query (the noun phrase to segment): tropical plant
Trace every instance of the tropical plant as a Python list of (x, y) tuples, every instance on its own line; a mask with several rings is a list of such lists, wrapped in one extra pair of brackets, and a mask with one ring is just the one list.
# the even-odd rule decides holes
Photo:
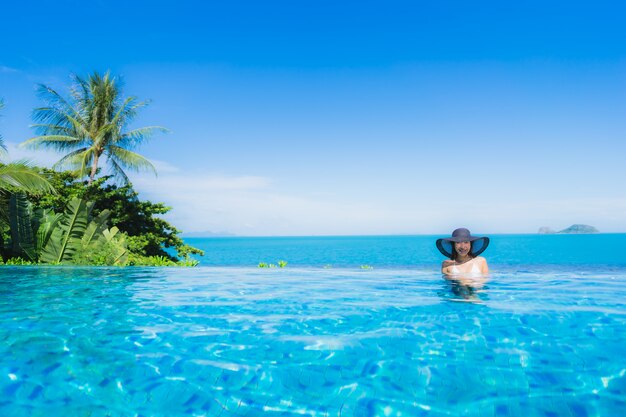
[(35, 147), (44, 146), (66, 153), (55, 165), (55, 168), (66, 167), (76, 170), (81, 177), (89, 176), (88, 184), (92, 183), (98, 171), (101, 158), (106, 157), (114, 176), (128, 183), (128, 178), (124, 169), (156, 171), (153, 165), (144, 157), (132, 150), (149, 138), (156, 131), (166, 132), (165, 127), (151, 126), (126, 131), (127, 126), (133, 121), (139, 110), (147, 105), (147, 101), (139, 102), (135, 96), (123, 98), (121, 80), (107, 72), (103, 75), (95, 72), (85, 80), (76, 75), (72, 75), (73, 84), (67, 100), (49, 86), (39, 85), (39, 95), (46, 105), (35, 110), (33, 116), (35, 123), (34, 128), (38, 136), (25, 141), (22, 145)]
[(51, 210), (34, 210), (24, 194), (16, 194), (11, 197), (9, 205), (9, 221), (11, 225), (11, 243), (8, 253), (9, 259), (18, 257), (27, 258), (32, 262), (55, 264), (65, 263), (99, 265), (124, 265), (128, 259), (125, 237), (116, 227), (107, 230), (106, 222), (109, 215), (109, 211), (104, 211), (94, 218), (90, 216), (93, 204), (82, 199), (74, 198), (68, 205), (67, 210), (63, 213), (56, 213)]
[[(56, 264), (63, 263), (78, 263), (116, 265), (125, 265), (127, 254), (125, 239), (116, 227), (107, 230), (106, 222), (109, 215), (109, 211), (104, 211), (92, 219), (89, 217), (94, 204), (75, 197), (68, 205), (66, 212), (59, 217), (52, 213), (48, 214), (50, 221), (40, 226), (41, 234), (38, 233), (38, 245), (41, 251), (39, 258), (40, 262)], [(97, 258), (97, 262), (92, 261)]]
[(70, 261), (75, 253), (78, 249), (88, 224), (88, 216), (91, 206), (83, 200), (74, 199), (68, 207), (68, 211), (62, 216), (58, 217), (58, 221), (52, 224), (52, 229), (48, 237), (47, 241), (40, 242), (41, 246), (40, 260), (44, 263), (48, 263), (57, 264)]
[(200, 262), (198, 260), (189, 258), (188, 258), (181, 260), (176, 263), (177, 266), (186, 267), (193, 267), (198, 266)]
[(36, 208), (50, 210), (57, 212), (63, 211), (70, 201), (74, 198), (80, 198), (94, 202), (92, 212), (94, 216), (105, 210), (110, 211), (109, 224), (116, 226), (125, 233), (127, 246), (130, 253), (129, 264), (146, 264), (145, 258), (155, 256), (163, 256), (174, 262), (184, 259), (189, 259), (190, 255), (204, 255), (203, 251), (188, 245), (179, 237), (180, 231), (160, 216), (169, 212), (170, 208), (161, 203), (155, 203), (139, 199), (138, 193), (133, 189), (132, 184), (118, 185), (109, 183), (109, 177), (101, 177), (97, 179), (89, 186), (86, 181), (80, 181), (77, 174), (69, 171), (57, 172), (45, 168), (42, 173), (59, 192), (55, 194), (32, 195), (29, 198)]
[(17, 258), (11, 258), (9, 259), (5, 262), (2, 264), (9, 266), (19, 266), (32, 265), (36, 265), (32, 261), (26, 260), (20, 257), (15, 257)]
[[(4, 163), (0, 162), (0, 250), (4, 249), (4, 243), (9, 237), (9, 233), (18, 233), (20, 232), (10, 226), (10, 204), (12, 196), (16, 193), (25, 192), (41, 194), (42, 193), (54, 193), (55, 191), (49, 182), (33, 167), (27, 161), (18, 161), (16, 162)], [(0, 156), (6, 156), (7, 152), (6, 147), (0, 135)], [(0, 109), (5, 105), (0, 99)], [(12, 250), (19, 249), (13, 245)], [(18, 210), (17, 205), (12, 208)], [(12, 202), (17, 204), (17, 200)], [(22, 252), (21, 248), (18, 252)]]
[(287, 266), (287, 262), (283, 260), (279, 260), (277, 263), (277, 264), (261, 262), (258, 265), (259, 268), (275, 268), (278, 266), (279, 268), (283, 268)]
[(128, 264), (135, 266), (156, 266), (160, 267), (169, 266), (177, 266), (178, 264), (170, 259), (164, 256), (148, 256), (150, 257), (139, 256), (131, 254)]
[(28, 258), (32, 261), (36, 258), (36, 234), (39, 223), (34, 215), (32, 207), (25, 194), (20, 193), (10, 195), (8, 204), (9, 214), (8, 221), (10, 232), (10, 241), (11, 245), (8, 249), (9, 256), (14, 257), (19, 257), (24, 256)]
[(126, 265), (128, 262), (129, 254), (126, 245), (126, 235), (114, 226), (109, 229), (104, 228), (100, 233), (92, 235), (89, 231), (90, 227), (95, 231), (98, 227), (98, 223), (92, 222), (82, 239), (82, 244), (80, 248), (74, 255), (71, 263), (85, 265)]

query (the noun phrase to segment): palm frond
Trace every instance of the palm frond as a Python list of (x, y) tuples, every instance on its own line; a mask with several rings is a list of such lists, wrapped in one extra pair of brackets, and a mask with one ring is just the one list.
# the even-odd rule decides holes
[(151, 138), (154, 133), (158, 132), (166, 134), (170, 132), (168, 129), (160, 126), (148, 126), (146, 127), (140, 128), (132, 130), (121, 135), (119, 137), (115, 142), (117, 146), (125, 148), (134, 148), (145, 141)]
[(19, 147), (33, 147), (44, 146), (62, 151), (70, 150), (86, 142), (82, 139), (71, 136), (57, 135), (44, 135), (28, 139), (20, 144)]
[(43, 100), (48, 103), (52, 106), (58, 109), (63, 109), (72, 111), (74, 110), (71, 104), (64, 99), (60, 94), (50, 87), (43, 84), (39, 84), (37, 90), (37, 95)]
[(72, 136), (74, 132), (73, 132), (71, 128), (65, 126), (61, 126), (57, 124), (31, 124), (30, 127), (37, 130), (45, 131), (50, 132), (55, 132), (51, 134), (60, 134), (64, 136)]
[(80, 138), (88, 138), (90, 133), (80, 115), (74, 115), (51, 108), (39, 108), (34, 110), (33, 115), (33, 121), (38, 122), (33, 126), (40, 135), (54, 135), (63, 134)]
[(32, 167), (24, 161), (18, 161), (7, 164), (0, 164), (0, 189), (22, 191), (37, 193), (42, 192), (56, 193), (51, 184)]
[(127, 175), (122, 168), (118, 163), (118, 162), (111, 158), (109, 158), (109, 162), (111, 166), (111, 170), (113, 177), (118, 179), (121, 180), (122, 185), (123, 184), (129, 184), (130, 180)]
[(53, 169), (61, 169), (68, 168), (74, 170), (79, 177), (84, 177), (89, 175), (91, 166), (93, 162), (95, 153), (92, 146), (89, 148), (82, 148), (70, 153), (62, 158), (53, 165)]
[(146, 158), (134, 152), (114, 145), (112, 145), (107, 148), (107, 156), (114, 162), (119, 165), (130, 169), (134, 171), (139, 171), (143, 170), (152, 171), (156, 176), (157, 172), (153, 164)]
[[(54, 120), (56, 116), (61, 123), (63, 120), (63, 115), (70, 116), (79, 119), (81, 115), (80, 110), (67, 101), (58, 93), (53, 89), (45, 85), (40, 84), (37, 92), (39, 97), (50, 106), (46, 107), (35, 109), (32, 116), (37, 120), (38, 117), (49, 118)], [(51, 122), (51, 123), (55, 124), (57, 123)]]
[(89, 148), (83, 147), (72, 152), (68, 154), (63, 157), (53, 165), (53, 169), (63, 169), (67, 168), (71, 169), (75, 169), (78, 167), (82, 167), (84, 158), (84, 153), (89, 151)]
[[(2, 135), (0, 133), (0, 156), (6, 156), (8, 152), (6, 147), (4, 143)], [(4, 102), (1, 98), (0, 100), (0, 108), (1, 110), (4, 106)]]

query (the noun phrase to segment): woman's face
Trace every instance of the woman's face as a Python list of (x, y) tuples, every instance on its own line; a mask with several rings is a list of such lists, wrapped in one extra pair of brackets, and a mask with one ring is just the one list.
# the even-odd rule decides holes
[(471, 244), (468, 240), (463, 242), (455, 242), (454, 245), (455, 249), (458, 254), (458, 255), (462, 257), (467, 256), (471, 249)]

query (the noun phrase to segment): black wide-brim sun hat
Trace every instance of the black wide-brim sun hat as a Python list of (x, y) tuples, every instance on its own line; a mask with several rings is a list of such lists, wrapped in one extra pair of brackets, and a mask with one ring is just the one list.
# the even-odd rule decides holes
[(484, 237), (472, 236), (469, 230), (465, 228), (460, 228), (453, 231), (451, 237), (447, 238), (441, 238), (436, 241), (437, 248), (445, 257), (452, 258), (453, 243), (464, 242), (472, 242), (472, 252), (473, 256), (477, 256), (484, 252), (488, 246), (490, 241), (488, 237)]

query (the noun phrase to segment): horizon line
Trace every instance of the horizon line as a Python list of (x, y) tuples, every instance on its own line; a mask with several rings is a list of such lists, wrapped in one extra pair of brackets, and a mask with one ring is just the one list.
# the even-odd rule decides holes
[[(392, 237), (425, 236), (443, 236), (443, 234), (429, 233), (417, 233), (395, 234), (331, 234), (309, 235), (300, 234), (290, 235), (240, 235), (234, 234), (228, 235), (226, 234), (222, 235), (218, 234), (201, 236), (202, 235), (190, 236), (186, 236), (186, 233), (181, 233), (181, 238), (266, 238), (287, 238), (310, 237)], [(596, 235), (619, 234), (626, 234), (626, 232), (608, 232), (586, 233), (549, 233), (527, 232), (521, 233), (499, 232), (497, 233), (484, 233), (484, 235), (491, 236), (517, 235), (521, 236), (526, 235), (539, 235), (543, 236), (564, 235)], [(191, 234), (198, 232), (189, 232)]]

